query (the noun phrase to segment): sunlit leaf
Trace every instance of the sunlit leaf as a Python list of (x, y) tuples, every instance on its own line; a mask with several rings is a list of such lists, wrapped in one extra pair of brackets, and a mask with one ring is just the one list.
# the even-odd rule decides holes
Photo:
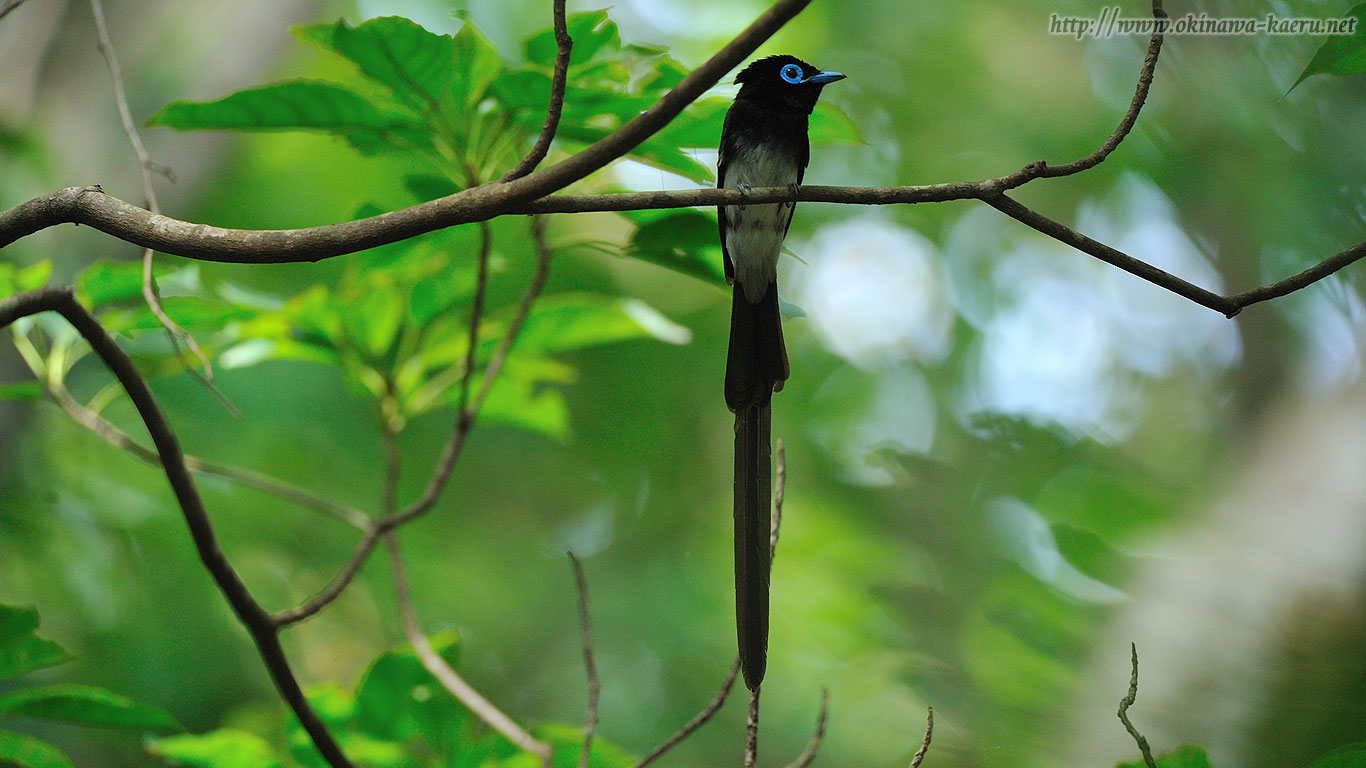
[(322, 130), (361, 140), (367, 135), (373, 143), (384, 144), (399, 138), (420, 146), (427, 141), (427, 130), (413, 118), (383, 113), (368, 100), (346, 87), (330, 82), (311, 80), (295, 80), (236, 92), (216, 101), (202, 102), (174, 101), (148, 119), (148, 125), (169, 127), (181, 130)]
[(542, 298), (532, 308), (514, 345), (514, 353), (558, 352), (640, 338), (652, 337), (673, 343), (683, 343), (691, 337), (686, 329), (671, 323), (661, 315), (647, 308), (642, 312), (643, 302), (590, 293), (562, 293)]
[[(436, 737), (442, 729), (453, 725), (446, 721), (468, 719), (468, 713), (427, 671), (411, 647), (406, 646), (381, 654), (367, 669), (356, 689), (356, 724), (372, 736), (395, 740)], [(452, 629), (428, 636), (433, 649), (454, 668), (459, 665), (460, 636)]]
[(500, 58), (491, 44), (472, 24), (466, 23), (456, 34), (454, 40), (456, 63), (452, 77), (451, 98), (456, 106), (467, 109), (476, 105), (483, 99), (491, 84), (496, 81), (504, 69)]
[(534, 382), (503, 375), (496, 379), (479, 411), (481, 421), (497, 423), (537, 433), (556, 441), (564, 442), (569, 432), (569, 417), (568, 408), (563, 395), (557, 388), (539, 386)]
[(139, 703), (131, 699), (97, 687), (72, 684), (62, 684), (16, 690), (0, 695), (0, 713), (36, 718), (64, 721), (94, 726), (152, 731), (179, 731), (181, 727), (170, 714), (160, 708)]
[[(89, 265), (77, 275), (75, 284), (77, 298), (90, 309), (98, 309), (108, 304), (135, 299), (141, 300), (143, 280), (143, 264), (139, 261), (118, 262), (98, 260)], [(157, 268), (153, 274), (158, 277), (165, 273), (165, 268)]]
[(1292, 90), (1307, 78), (1315, 74), (1351, 75), (1366, 72), (1366, 4), (1359, 4), (1347, 11), (1343, 18), (1353, 17), (1357, 21), (1352, 35), (1331, 35), (1317, 51), (1309, 63), (1289, 89)]
[(452, 38), (431, 32), (403, 17), (373, 18), (353, 28), (343, 20), (335, 23), (296, 27), (292, 31), (297, 38), (336, 52), (351, 61), (366, 75), (387, 87), (397, 97), (419, 114), (432, 108), (452, 83), (456, 61)]
[(30, 736), (0, 730), (0, 765), (4, 768), (72, 768), (72, 762), (54, 746)]
[(856, 123), (839, 108), (827, 102), (818, 102), (810, 118), (808, 136), (812, 144), (848, 143), (861, 145), (864, 141)]
[(149, 740), (146, 746), (151, 755), (174, 761), (178, 764), (198, 768), (279, 768), (280, 761), (268, 743), (257, 735), (236, 729), (226, 728), (203, 734), (185, 734)]
[[(584, 65), (600, 53), (606, 54), (620, 50), (621, 43), (616, 24), (609, 19), (607, 11), (600, 10), (573, 14), (566, 16), (566, 28), (573, 42), (570, 61), (571, 67)], [(528, 61), (546, 68), (552, 67), (558, 50), (551, 30), (547, 29), (530, 38), (525, 44), (524, 51)]]

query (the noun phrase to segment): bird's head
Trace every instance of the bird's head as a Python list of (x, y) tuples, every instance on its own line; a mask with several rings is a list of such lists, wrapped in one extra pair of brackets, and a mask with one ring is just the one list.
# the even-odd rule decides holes
[(754, 61), (738, 74), (735, 81), (741, 88), (737, 98), (750, 99), (801, 111), (806, 115), (812, 112), (824, 85), (843, 79), (846, 75), (831, 71), (823, 71), (791, 55), (776, 55)]

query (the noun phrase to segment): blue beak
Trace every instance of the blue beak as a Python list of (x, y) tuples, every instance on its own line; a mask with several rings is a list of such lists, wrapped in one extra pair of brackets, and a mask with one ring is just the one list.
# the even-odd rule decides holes
[(846, 75), (838, 72), (830, 71), (823, 71), (802, 80), (803, 83), (816, 84), (826, 84), (845, 79)]

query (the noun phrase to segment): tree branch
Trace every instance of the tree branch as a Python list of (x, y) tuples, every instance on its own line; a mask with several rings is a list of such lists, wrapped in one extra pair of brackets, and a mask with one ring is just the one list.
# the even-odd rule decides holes
[(464, 680), (432, 647), (420, 626), (410, 599), (403, 563), (393, 532), (383, 534), (390, 564), (396, 600), (407, 639), (413, 647), (425, 669), (449, 692), (483, 721), (519, 748), (540, 758), (544, 768), (550, 768), (551, 750), (549, 745), (536, 739), (490, 702)]
[[(157, 166), (147, 151), (131, 115), (125, 92), (123, 73), (108, 31), (102, 0), (89, 0), (92, 16), (97, 37), (97, 47), (103, 58), (110, 74), (113, 93), (123, 130), (137, 158), (146, 208), (153, 213), (161, 213), (152, 180), (152, 169)], [(180, 341), (183, 340), (191, 352), (199, 361), (204, 373), (196, 376), (236, 415), (240, 415), (212, 385), (213, 371), (211, 363), (194, 338), (166, 314), (157, 293), (153, 272), (154, 250), (145, 247), (143, 254), (143, 279), (142, 294), (151, 312), (165, 329), (178, 358), (180, 358)]]
[(933, 717), (933, 707), (927, 707), (927, 715), (926, 726), (921, 745), (914, 754), (908, 768), (919, 768), (926, 754), (931, 743), (934, 722)]
[(635, 764), (631, 768), (645, 768), (675, 746), (690, 736), (703, 725), (711, 719), (724, 703), (739, 673), (740, 663), (738, 658), (733, 663), (716, 696), (695, 716), (678, 731), (655, 748)]
[(387, 244), (439, 229), (489, 218), (512, 210), (515, 206), (548, 195), (575, 182), (622, 156), (665, 126), (807, 5), (811, 0), (778, 0), (741, 33), (646, 110), (609, 135), (560, 162), (512, 181), (486, 184), (407, 208), (354, 221), (301, 229), (277, 230), (235, 230), (181, 221), (153, 213), (108, 196), (96, 187), (70, 188), (25, 203), (0, 213), (0, 248), (21, 237), (59, 223), (80, 223), (142, 246), (195, 259), (239, 263), (281, 263), (319, 260)]
[(819, 747), (823, 739), (828, 707), (828, 690), (822, 687), (821, 694), (821, 702), (815, 727), (813, 734), (807, 746), (787, 768), (807, 768), (815, 758)]
[(27, 0), (8, 0), (0, 9), (0, 19), (2, 19), (23, 4)]
[(516, 166), (501, 178), (501, 182), (508, 182), (530, 173), (546, 156), (557, 131), (561, 116), (567, 83), (567, 74), (572, 48), (572, 40), (567, 31), (565, 0), (553, 0), (553, 32), (557, 50), (552, 77), (551, 92), (543, 126), (530, 151)]
[(1141, 735), (1133, 725), (1127, 715), (1128, 708), (1133, 705), (1136, 699), (1138, 680), (1138, 658), (1135, 644), (1131, 642), (1131, 679), (1127, 694), (1121, 700), (1117, 714), (1129, 735), (1134, 739), (1140, 750), (1147, 768), (1157, 768), (1148, 743), (1145, 737)]
[(578, 760), (578, 768), (587, 768), (593, 739), (598, 719), (599, 680), (593, 652), (592, 632), (586, 579), (580, 561), (570, 551), (568, 555), (572, 565), (578, 598), (578, 607), (581, 627), (582, 645), (587, 681), (588, 698), (585, 713), (585, 727), (583, 747)]
[[(391, 530), (425, 513), (435, 504), (450, 477), (465, 441), (475, 422), (478, 412), (530, 310), (543, 288), (549, 273), (549, 265), (553, 252), (545, 241), (543, 218), (533, 218), (531, 228), (538, 255), (536, 270), (519, 304), (515, 315), (496, 350), (486, 365), (483, 380), (477, 393), (467, 404), (463, 402), (467, 395), (473, 354), (471, 350), (462, 390), (461, 407), (457, 414), (456, 425), (445, 447), (426, 489), (421, 497), (396, 514), (387, 516), (381, 523), (381, 531)], [(471, 349), (475, 340), (471, 337)]]
[(200, 558), (240, 621), (249, 632), (278, 691), (300, 722), (325, 760), (335, 768), (350, 768), (351, 764), (307, 701), (291, 669), (278, 639), (278, 628), (272, 618), (256, 601), (220, 549), (206, 511), (185, 461), (179, 442), (154, 397), (131, 360), (84, 307), (78, 304), (70, 287), (50, 287), (14, 295), (0, 301), (0, 329), (21, 317), (46, 311), (57, 311), (78, 331), (122, 385), (147, 428), (161, 461), (162, 467), (181, 510)]

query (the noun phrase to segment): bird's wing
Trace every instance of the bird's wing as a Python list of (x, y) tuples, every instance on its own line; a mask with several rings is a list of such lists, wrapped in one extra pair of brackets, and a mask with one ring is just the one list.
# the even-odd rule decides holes
[[(734, 105), (728, 110), (724, 119), (718, 155), (717, 182), (718, 189), (724, 187), (726, 169), (730, 161), (733, 150), (729, 145), (731, 140), (730, 135), (731, 119), (734, 109)], [(727, 285), (733, 285), (735, 280), (734, 267), (726, 245), (727, 216), (725, 206), (718, 206), (718, 232), (723, 255), (723, 264), (725, 277)]]

